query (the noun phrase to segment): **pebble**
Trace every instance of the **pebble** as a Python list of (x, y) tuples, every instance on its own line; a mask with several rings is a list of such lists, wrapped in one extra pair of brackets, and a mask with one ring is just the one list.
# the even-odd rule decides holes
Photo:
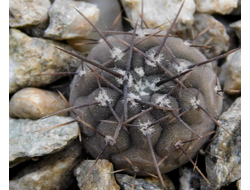
[[(51, 114), (55, 112), (60, 111), (68, 107), (68, 105), (61, 96), (57, 93), (49, 91), (36, 88), (25, 88), (14, 94), (14, 95), (11, 99), (9, 105), (9, 116), (13, 118), (34, 119), (39, 119), (43, 117)], [(59, 116), (68, 116), (68, 112), (59, 114)]]
[(10, 29), (9, 38), (9, 93), (13, 93), (23, 88), (28, 87), (38, 87), (49, 84), (53, 82), (62, 77), (57, 75), (39, 75), (42, 74), (63, 72), (67, 72), (69, 67), (72, 72), (74, 72), (82, 62), (65, 53), (60, 50), (56, 49), (56, 46), (72, 51), (72, 48), (66, 45), (54, 41), (37, 38), (32, 38), (28, 36), (20, 31), (16, 29)]
[(29, 119), (16, 119), (10, 118), (9, 121), (9, 166), (13, 167), (23, 161), (32, 159), (34, 157), (38, 157), (53, 153), (59, 151), (64, 148), (67, 144), (78, 136), (78, 126), (75, 122), (70, 124), (57, 127), (52, 129), (48, 129), (48, 128), (72, 121), (73, 120), (71, 117), (53, 116), (42, 120), (38, 120), (34, 121)]
[(81, 1), (63, 0), (55, 0), (51, 7), (49, 11), (50, 21), (49, 27), (46, 29), (45, 33), (45, 37), (46, 37), (57, 40), (70, 39), (78, 38), (81, 37), (88, 36), (92, 30), (92, 26), (83, 18), (81, 14), (74, 9), (74, 6), (90, 20), (95, 24), (98, 21), (99, 17), (99, 10), (96, 5), (95, 5)]
[(237, 190), (241, 190), (241, 179), (239, 179), (236, 183)]
[(237, 8), (236, 8), (230, 13), (233, 15), (241, 15), (241, 0), (238, 0), (238, 3)]
[[(134, 190), (162, 190), (162, 186), (161, 185), (160, 180), (152, 177), (148, 177), (142, 178), (136, 177), (135, 181), (134, 178), (135, 177), (125, 174), (121, 174), (117, 173), (116, 175), (115, 173), (116, 179), (117, 181), (123, 190), (131, 190), (133, 182), (135, 182)], [(166, 186), (166, 190), (175, 190), (175, 188), (172, 182), (168, 177), (167, 175), (163, 174), (162, 173), (163, 180)]]
[(86, 182), (84, 180), (90, 170), (94, 164), (96, 160), (85, 160), (83, 161), (75, 167), (74, 171), (74, 175), (77, 179), (78, 183), (78, 186), (80, 190), (107, 190), (105, 189), (112, 190), (119, 190), (120, 188), (116, 182), (114, 175), (110, 173), (113, 172), (113, 164), (108, 161), (104, 159), (103, 159), (98, 160), (98, 161), (93, 169), (87, 178)]
[[(202, 45), (211, 46), (211, 48), (200, 48), (200, 50), (207, 58), (211, 58), (219, 55), (224, 52), (228, 51), (229, 41), (229, 35), (227, 34), (225, 26), (211, 15), (202, 13), (196, 13), (194, 16), (194, 23), (191, 28), (187, 30), (184, 34), (186, 33), (185, 39), (195, 45)], [(199, 37), (194, 40), (193, 39), (197, 36), (203, 31), (209, 27), (209, 26), (213, 26), (208, 31)]]
[(9, 25), (12, 27), (22, 27), (30, 25), (37, 25), (46, 22), (49, 18), (48, 12), (51, 5), (51, 2), (48, 0), (28, 0), (30, 1), (24, 0), (10, 0), (9, 3)]
[(228, 110), (234, 102), (236, 98), (239, 98), (236, 96), (232, 96), (226, 93), (223, 93), (223, 106), (222, 113)]
[(196, 4), (196, 11), (198, 12), (212, 14), (216, 13), (223, 14), (223, 15), (228, 14), (232, 12), (234, 8), (237, 8), (238, 4), (238, 0), (215, 0), (217, 1), (211, 0), (195, 0)]
[[(169, 0), (159, 0), (157, 1), (144, 1), (143, 12), (143, 18), (147, 24), (149, 28), (153, 28), (158, 26), (161, 25), (160, 29), (164, 30), (168, 30), (170, 27), (171, 23), (167, 22), (168, 20), (173, 21), (183, 1)], [(175, 28), (179, 30), (181, 30), (185, 29), (193, 24), (194, 20), (193, 15), (195, 11), (196, 7), (194, 0), (186, 0), (184, 4), (183, 8), (179, 16), (179, 18), (177, 24)], [(138, 14), (137, 9), (141, 14), (141, 11), (142, 1), (134, 0), (121, 0), (122, 3), (126, 12), (128, 18), (133, 22), (132, 25), (134, 25), (136, 22), (138, 18), (140, 24), (140, 17)], [(162, 25), (163, 23), (167, 23), (163, 25)]]
[(226, 62), (223, 65), (221, 69), (222, 70), (220, 74), (219, 75), (219, 79), (221, 84), (223, 88), (226, 93), (231, 95), (235, 94), (239, 94), (241, 91), (241, 50), (238, 50), (238, 51), (231, 54), (227, 56)]
[(205, 159), (206, 165), (206, 169), (207, 177), (209, 181), (213, 186), (214, 188), (208, 187), (207, 183), (202, 180), (201, 189), (205, 189), (207, 190), (214, 189), (218, 189), (223, 186), (226, 186), (235, 181), (241, 178), (241, 98), (237, 98), (231, 107), (225, 112), (220, 117), (218, 122), (228, 131), (233, 135), (228, 134), (225, 130), (220, 127), (219, 126), (215, 136), (212, 141), (209, 145), (207, 150), (209, 154), (206, 155)]
[(45, 38), (44, 35), (44, 33), (47, 28), (49, 24), (49, 18), (46, 22), (36, 25), (26, 26), (22, 28), (22, 30), (23, 32), (31, 37)]
[(34, 162), (27, 166), (16, 175), (9, 183), (9, 190), (27, 190), (42, 189), (46, 190), (51, 189), (55, 190), (72, 189), (76, 186), (75, 180), (73, 174), (73, 168), (77, 163), (81, 154), (82, 149), (80, 144), (76, 142), (69, 143), (69, 145), (59, 152), (55, 153), (51, 155), (48, 155), (42, 158), (38, 161)]
[(180, 185), (179, 190), (198, 190), (200, 186), (200, 182), (199, 181), (200, 177), (197, 171), (195, 170), (192, 169), (194, 168), (181, 167), (179, 170), (180, 177), (179, 179)]
[(241, 38), (241, 20), (235, 22), (231, 24), (230, 23), (230, 27), (234, 29), (236, 32), (236, 34), (240, 40)]
[[(114, 22), (121, 12), (121, 8), (119, 2), (116, 0), (104, 0), (106, 1), (100, 0), (89, 0), (86, 2), (93, 4), (94, 4), (100, 9), (99, 18), (95, 25), (102, 31), (106, 31), (111, 29), (113, 31), (123, 31), (123, 29), (121, 17), (120, 18), (113, 27)], [(78, 39), (68, 39), (67, 41), (70, 46), (79, 51), (82, 52), (90, 51), (96, 44), (86, 44), (93, 41), (84, 40), (80, 38), (76, 38)], [(101, 38), (99, 34), (93, 29), (92, 29), (90, 33), (84, 38), (88, 39), (98, 40)], [(83, 20), (81, 21), (84, 21), (84, 17)]]

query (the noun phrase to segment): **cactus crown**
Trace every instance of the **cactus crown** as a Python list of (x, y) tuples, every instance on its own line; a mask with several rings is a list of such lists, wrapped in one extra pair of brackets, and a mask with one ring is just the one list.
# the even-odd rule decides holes
[[(216, 75), (209, 64), (198, 67), (193, 65), (206, 61), (205, 57), (195, 48), (191, 48), (180, 39), (169, 36), (159, 54), (155, 56), (164, 38), (160, 36), (165, 34), (153, 35), (158, 31), (147, 29), (143, 29), (148, 35), (141, 37), (135, 30), (127, 33), (108, 37), (107, 41), (113, 46), (111, 50), (104, 41), (95, 46), (88, 55), (88, 60), (95, 62), (96, 66), (85, 62), (79, 67), (77, 72), (81, 72), (85, 68), (85, 76), (76, 75), (71, 85), (70, 104), (74, 106), (96, 101), (97, 104), (81, 108), (74, 111), (85, 123), (80, 123), (83, 139), (83, 144), (92, 156), (98, 157), (101, 151), (108, 146), (102, 156), (112, 161), (117, 169), (127, 168), (128, 173), (134, 173), (131, 163), (139, 169), (138, 175), (157, 174), (154, 163), (154, 159), (150, 152), (150, 145), (153, 149), (156, 161), (160, 162), (165, 156), (170, 155), (159, 166), (160, 172), (168, 172), (187, 162), (188, 158), (174, 145), (180, 141), (187, 141), (197, 138), (196, 140), (182, 145), (191, 157), (197, 152), (207, 139), (205, 135), (213, 130), (215, 125), (209, 115), (203, 112), (199, 107), (204, 108), (211, 116), (216, 117), (220, 114), (222, 106), (222, 98), (214, 90), (217, 84)], [(186, 71), (190, 71), (178, 78), (170, 79)], [(101, 135), (95, 132), (86, 123), (97, 130)], [(106, 71), (97, 66), (104, 64)], [(130, 159), (129, 163), (126, 158)]]

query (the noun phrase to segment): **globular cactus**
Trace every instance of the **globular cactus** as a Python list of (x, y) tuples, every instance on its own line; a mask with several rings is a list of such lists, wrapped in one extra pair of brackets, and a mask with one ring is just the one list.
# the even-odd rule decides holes
[(72, 116), (78, 119), (81, 130), (83, 144), (87, 151), (95, 158), (101, 156), (112, 161), (116, 169), (125, 169), (126, 172), (143, 176), (153, 174), (166, 173), (180, 166), (189, 161), (188, 156), (193, 157), (209, 138), (209, 133), (215, 129), (214, 118), (218, 117), (222, 110), (222, 98), (217, 91), (220, 87), (215, 74), (210, 64), (206, 62), (206, 58), (195, 47), (190, 47), (188, 43), (178, 38), (170, 37), (163, 32), (160, 33), (152, 29), (136, 29), (132, 31), (108, 37), (93, 48), (81, 66), (77, 70), (78, 75), (75, 76), (71, 84), (70, 101), (70, 106), (77, 106), (82, 105), (82, 107), (74, 110)]

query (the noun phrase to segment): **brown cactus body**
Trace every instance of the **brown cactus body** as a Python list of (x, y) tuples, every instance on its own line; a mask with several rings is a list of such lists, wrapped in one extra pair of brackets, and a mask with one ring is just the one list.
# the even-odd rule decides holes
[[(218, 118), (222, 109), (222, 98), (217, 93), (216, 88), (220, 88), (215, 74), (210, 64), (200, 66), (194, 65), (207, 60), (196, 48), (191, 47), (180, 39), (169, 36), (159, 55), (155, 55), (164, 38), (154, 34), (155, 30), (138, 30), (134, 40), (132, 35), (133, 31), (107, 38), (112, 48), (107, 45), (104, 41), (95, 46), (88, 55), (88, 59), (98, 64), (105, 66), (108, 70), (98, 68), (85, 62), (78, 68), (77, 72), (82, 74), (75, 76), (71, 85), (70, 104), (74, 106), (95, 102), (97, 103), (90, 106), (75, 110), (75, 112), (86, 124), (80, 123), (83, 139), (83, 144), (89, 153), (94, 157), (98, 157), (104, 148), (103, 157), (112, 161), (116, 169), (127, 169), (128, 174), (136, 171), (138, 175), (157, 174), (152, 155), (150, 151), (150, 143), (154, 149), (155, 158), (159, 164), (163, 157), (168, 157), (159, 166), (161, 173), (168, 172), (188, 162), (188, 158), (177, 145), (181, 144), (190, 157), (193, 157), (196, 153), (208, 139), (205, 135), (214, 130), (215, 125), (211, 117)], [(129, 46), (125, 42), (135, 44), (131, 59), (128, 52)], [(188, 70), (188, 72), (180, 77), (173, 79), (173, 77)], [(91, 127), (95, 128), (99, 133), (95, 132)], [(142, 114), (134, 119), (132, 117)]]

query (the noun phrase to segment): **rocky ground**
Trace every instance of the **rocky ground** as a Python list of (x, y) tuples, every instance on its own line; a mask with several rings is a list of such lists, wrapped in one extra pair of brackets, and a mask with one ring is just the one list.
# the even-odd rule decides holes
[[(87, 54), (98, 41), (100, 37), (80, 14), (73, 7), (77, 8), (101, 30), (111, 30), (126, 31), (131, 29), (140, 17), (138, 13), (141, 6), (141, 1), (133, 0), (88, 0), (84, 1), (62, 0), (9, 0), (9, 80), (9, 164), (10, 172), (9, 183), (10, 189), (104, 189), (131, 189), (133, 182), (133, 176), (121, 173), (113, 174), (114, 169), (112, 163), (101, 158), (85, 182), (84, 179), (94, 162), (78, 142), (78, 126), (70, 116), (66, 113), (44, 119), (45, 116), (69, 107), (58, 91), (68, 100), (69, 92), (69, 85), (74, 73), (81, 62), (71, 56), (60, 51), (56, 46), (78, 53)], [(215, 187), (210, 188), (189, 163), (163, 176), (167, 188), (172, 190), (177, 189), (240, 189), (241, 177), (241, 53), (240, 50), (214, 63), (219, 80), (224, 90), (224, 100), (223, 113), (217, 122), (224, 128), (218, 127), (216, 133), (206, 147), (199, 152), (198, 163), (200, 168)], [(218, 1), (208, 0), (203, 1), (195, 0), (186, 0), (178, 22), (176, 28), (186, 41), (190, 41), (202, 31), (210, 26), (209, 30), (194, 42), (198, 45), (213, 46), (209, 49), (201, 49), (207, 58), (212, 58), (240, 46), (241, 36), (241, 0)], [(154, 1), (144, 0), (144, 19), (150, 29), (166, 23), (158, 28), (168, 30), (170, 26), (166, 18), (173, 19), (183, 1), (170, 0)], [(134, 189), (161, 189), (160, 181), (152, 177), (136, 178)], [(72, 76), (50, 74), (63, 72), (71, 72)], [(121, 12), (123, 9), (122, 15), (115, 25), (112, 25)], [(68, 125), (60, 125), (65, 122)]]

